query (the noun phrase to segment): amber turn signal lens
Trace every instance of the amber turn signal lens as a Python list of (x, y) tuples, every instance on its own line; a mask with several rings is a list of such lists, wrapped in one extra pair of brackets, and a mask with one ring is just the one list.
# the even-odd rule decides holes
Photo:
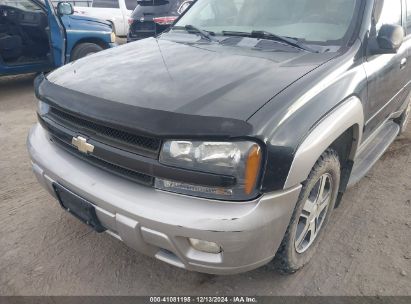
[(249, 195), (252, 193), (256, 185), (257, 180), (259, 171), (260, 168), (262, 155), (261, 150), (259, 146), (255, 145), (251, 149), (247, 159), (246, 165), (245, 180), (245, 187), (244, 189), (246, 194)]

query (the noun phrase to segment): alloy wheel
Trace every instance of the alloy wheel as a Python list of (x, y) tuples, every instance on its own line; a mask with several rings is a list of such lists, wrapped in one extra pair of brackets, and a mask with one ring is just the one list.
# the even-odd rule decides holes
[(328, 211), (332, 196), (333, 188), (333, 182), (331, 174), (326, 173), (320, 177), (312, 189), (307, 199), (301, 212), (297, 226), (295, 238), (295, 250), (301, 254), (308, 250), (318, 235), (322, 227)]

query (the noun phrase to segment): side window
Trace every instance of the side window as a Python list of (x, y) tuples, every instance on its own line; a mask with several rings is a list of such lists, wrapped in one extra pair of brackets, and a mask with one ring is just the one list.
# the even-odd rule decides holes
[(137, 0), (125, 0), (125, 4), (127, 9), (130, 10), (134, 10), (136, 8), (137, 4)]
[(92, 7), (101, 8), (119, 8), (119, 0), (94, 0), (92, 6)]
[(384, 4), (381, 13), (380, 17), (377, 23), (377, 34), (382, 25), (386, 24), (390, 24), (401, 25), (402, 23), (402, 0), (384, 0)]

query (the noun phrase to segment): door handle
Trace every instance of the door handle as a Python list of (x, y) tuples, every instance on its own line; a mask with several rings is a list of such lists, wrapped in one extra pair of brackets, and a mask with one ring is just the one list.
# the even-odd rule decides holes
[(403, 58), (401, 61), (400, 65), (400, 69), (404, 69), (406, 67), (407, 63), (407, 58)]

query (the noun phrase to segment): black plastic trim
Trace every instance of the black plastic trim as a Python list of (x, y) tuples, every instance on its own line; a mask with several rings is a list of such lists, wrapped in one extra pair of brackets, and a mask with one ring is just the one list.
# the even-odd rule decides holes
[(236, 119), (183, 114), (145, 108), (113, 102), (108, 100), (89, 95), (59, 86), (48, 81), (44, 75), (41, 75), (36, 78), (35, 85), (35, 91), (37, 98), (46, 103), (61, 110), (69, 112), (91, 121), (129, 132), (133, 132), (140, 135), (146, 135), (170, 139), (182, 139), (211, 138), (228, 139), (251, 135), (253, 130), (252, 126), (248, 122)]
[[(187, 183), (213, 187), (230, 187), (236, 185), (236, 178), (231, 176), (221, 175), (189, 170), (163, 165), (157, 160), (132, 153), (116, 148), (90, 138), (89, 143), (94, 145), (94, 152), (88, 156), (93, 157), (114, 165), (143, 174), (159, 178), (172, 180)], [(39, 115), (39, 120), (46, 129), (53, 134), (58, 134), (59, 139), (70, 145), (71, 139), (79, 134), (62, 126), (47, 118)], [(86, 157), (86, 154), (81, 155)]]
[[(158, 158), (160, 150), (162, 144), (161, 140), (157, 138), (140, 136), (105, 126), (105, 125), (93, 123), (88, 120), (81, 119), (67, 112), (58, 110), (55, 108), (51, 107), (46, 116), (58, 124), (77, 131), (78, 133), (90, 136), (97, 140), (130, 152), (152, 158)], [(124, 137), (127, 138), (125, 141)]]

